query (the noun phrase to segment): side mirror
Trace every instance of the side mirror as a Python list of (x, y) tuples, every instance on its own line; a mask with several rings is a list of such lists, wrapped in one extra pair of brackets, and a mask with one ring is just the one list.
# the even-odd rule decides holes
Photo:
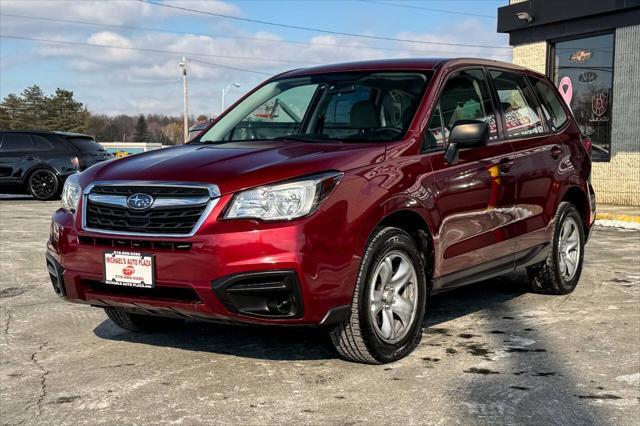
[(486, 122), (478, 120), (457, 120), (450, 133), (449, 140), (449, 144), (445, 153), (445, 160), (451, 165), (458, 161), (458, 151), (462, 149), (478, 147), (486, 145), (489, 139), (489, 127)]

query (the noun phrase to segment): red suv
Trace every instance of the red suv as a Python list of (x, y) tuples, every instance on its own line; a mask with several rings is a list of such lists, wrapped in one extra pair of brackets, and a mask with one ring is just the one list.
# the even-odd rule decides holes
[(327, 327), (339, 354), (352, 361), (386, 364), (407, 355), (418, 344), (428, 299), (437, 293), (526, 267), (532, 291), (547, 294), (568, 294), (578, 285), (584, 256), (584, 245), (595, 216), (594, 194), (589, 181), (591, 162), (571, 112), (547, 77), (511, 64), (476, 59), (413, 59), (351, 63), (290, 71), (273, 77), (246, 95), (190, 143), (99, 164), (65, 181), (62, 208), (54, 213), (47, 253), (48, 268), (55, 291), (67, 300), (103, 307), (110, 319), (123, 328), (137, 332), (158, 331), (190, 319), (281, 325), (315, 325)]

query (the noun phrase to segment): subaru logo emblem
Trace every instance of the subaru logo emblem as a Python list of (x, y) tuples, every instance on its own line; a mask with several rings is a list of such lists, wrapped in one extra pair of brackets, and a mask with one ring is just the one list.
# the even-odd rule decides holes
[(137, 193), (128, 197), (126, 203), (129, 208), (135, 210), (144, 210), (150, 207), (153, 203), (154, 199), (151, 195), (143, 193)]

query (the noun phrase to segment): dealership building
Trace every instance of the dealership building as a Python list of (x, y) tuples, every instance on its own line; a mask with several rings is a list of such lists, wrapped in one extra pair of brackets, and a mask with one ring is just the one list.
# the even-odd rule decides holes
[(640, 0), (510, 0), (510, 4), (498, 9), (498, 32), (509, 34), (509, 42), (513, 49), (513, 62), (546, 74), (554, 81), (562, 96), (571, 106), (583, 134), (587, 135), (593, 141), (592, 154), (593, 164), (592, 181), (599, 203), (640, 206)]

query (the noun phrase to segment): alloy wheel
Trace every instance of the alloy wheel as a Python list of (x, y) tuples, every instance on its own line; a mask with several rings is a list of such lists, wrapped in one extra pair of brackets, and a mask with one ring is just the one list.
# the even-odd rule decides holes
[(418, 293), (417, 284), (417, 274), (412, 261), (406, 254), (400, 251), (391, 251), (379, 262), (374, 271), (370, 288), (369, 301), (369, 310), (374, 331), (381, 340), (389, 344), (393, 344), (401, 340), (408, 334), (416, 319)]
[(57, 178), (51, 171), (45, 170), (38, 170), (30, 177), (30, 190), (35, 197), (39, 199), (46, 199), (54, 195), (58, 185)]
[(578, 225), (572, 217), (566, 217), (559, 234), (559, 238), (557, 247), (558, 261), (560, 273), (564, 281), (570, 281), (574, 276), (578, 268), (581, 252), (580, 241), (580, 237), (578, 229)]

